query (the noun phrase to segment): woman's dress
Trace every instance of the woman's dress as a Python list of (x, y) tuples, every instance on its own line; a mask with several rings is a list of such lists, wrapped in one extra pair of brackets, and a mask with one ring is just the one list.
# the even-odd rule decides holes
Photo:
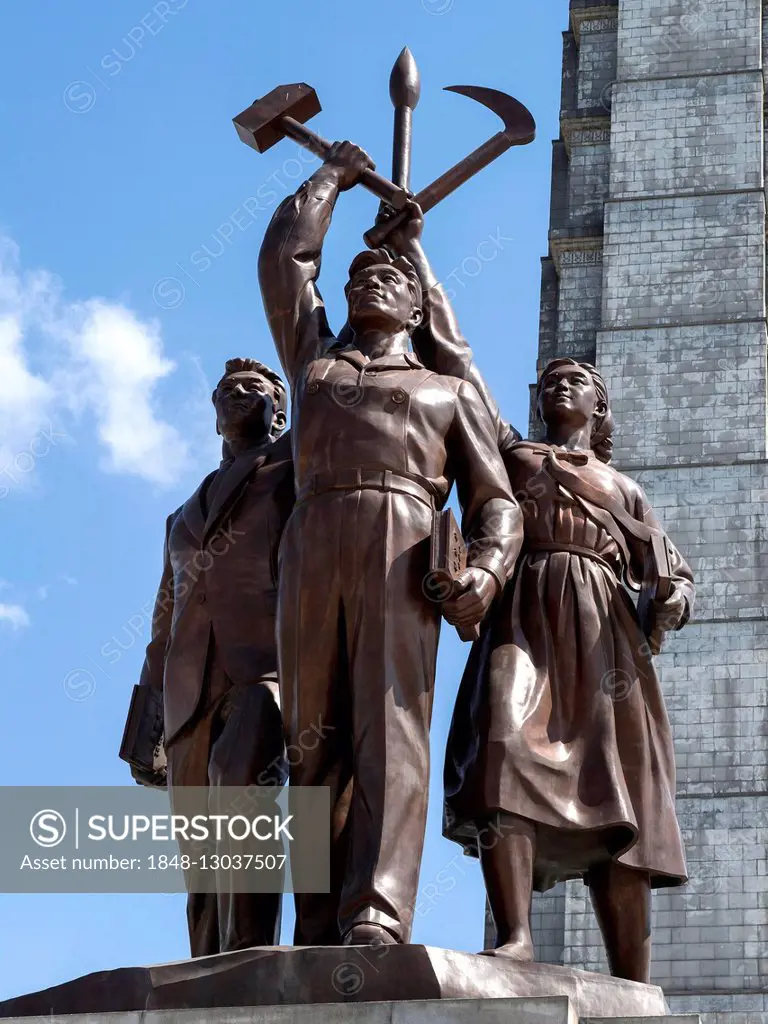
[[(686, 881), (685, 859), (675, 811), (675, 764), (669, 722), (647, 641), (621, 576), (637, 586), (643, 578), (646, 547), (631, 531), (662, 530), (638, 485), (589, 453), (568, 451), (545, 444), (522, 442), (505, 451), (507, 469), (525, 518), (525, 542), (514, 580), (507, 587), (470, 657), (459, 691), (447, 750), (445, 834), (477, 852), (477, 825), (502, 810), (537, 823), (536, 887), (544, 890), (563, 878), (583, 876), (590, 866), (610, 858), (649, 874), (653, 886), (676, 885)], [(675, 590), (681, 590), (692, 609), (694, 591), (691, 573), (680, 554), (669, 544)], [(604, 506), (612, 504), (625, 512), (623, 528)]]

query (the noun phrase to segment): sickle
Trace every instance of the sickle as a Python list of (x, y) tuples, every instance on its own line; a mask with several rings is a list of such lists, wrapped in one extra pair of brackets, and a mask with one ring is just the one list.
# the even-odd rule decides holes
[[(504, 121), (503, 129), (414, 197), (414, 201), (426, 213), (513, 146), (530, 144), (535, 138), (536, 126), (533, 117), (524, 105), (509, 95), (497, 90), (473, 86), (452, 86), (445, 90), (461, 94), (480, 103), (495, 112)], [(364, 235), (367, 244), (374, 249), (381, 246), (389, 233), (407, 219), (409, 213), (405, 212), (374, 227)]]

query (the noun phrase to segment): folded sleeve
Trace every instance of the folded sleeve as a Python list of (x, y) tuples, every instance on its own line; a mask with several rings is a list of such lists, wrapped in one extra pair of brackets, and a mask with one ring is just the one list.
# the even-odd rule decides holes
[(330, 222), (338, 191), (335, 184), (324, 177), (322, 168), (295, 193), (284, 201), (275, 213), (266, 232), (259, 256), (259, 277), (264, 307), (280, 362), (292, 388), (308, 362), (320, 355), (334, 339), (328, 325), (324, 303), (317, 287), (321, 266), (321, 250)]
[(521, 509), (513, 496), (506, 469), (499, 450), (497, 430), (485, 403), (471, 383), (463, 381), (459, 386), (449, 445), (451, 468), (456, 481), (460, 506), (462, 510), (462, 531), (468, 547), (468, 565), (485, 569), (493, 574), (502, 589), (512, 574), (523, 541), (523, 518)]

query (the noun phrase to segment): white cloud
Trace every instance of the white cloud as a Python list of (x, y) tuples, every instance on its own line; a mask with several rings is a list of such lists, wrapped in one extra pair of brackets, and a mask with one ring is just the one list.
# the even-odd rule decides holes
[(160, 484), (176, 481), (187, 466), (188, 448), (177, 429), (157, 417), (153, 405), (155, 385), (174, 370), (174, 364), (163, 357), (158, 322), (143, 323), (127, 308), (95, 299), (75, 308), (77, 326), (66, 331), (73, 364), (82, 370), (83, 389), (79, 395), (80, 400), (89, 405), (97, 419), (99, 436), (108, 453), (103, 465), (109, 471), (135, 474)]
[(59, 435), (72, 418), (93, 417), (104, 454), (101, 466), (108, 472), (133, 474), (160, 485), (173, 485), (189, 467), (190, 447), (177, 429), (163, 419), (158, 410), (156, 388), (176, 367), (164, 355), (158, 321), (143, 321), (126, 306), (95, 297), (80, 303), (64, 300), (60, 281), (46, 271), (27, 272), (21, 267), (18, 248), (9, 238), (0, 237), (0, 472), (7, 487), (25, 482), (45, 445), (34, 445), (36, 436), (46, 425), (55, 429)]
[[(63, 584), (69, 587), (74, 587), (78, 586), (78, 580), (75, 578), (65, 573), (60, 573), (54, 582), (48, 582), (37, 585), (34, 591), (35, 596), (38, 601), (46, 601), (58, 584)], [(0, 580), (0, 590), (4, 582)], [(5, 583), (6, 587), (10, 587), (10, 583)]]
[(53, 297), (53, 286), (45, 275), (22, 275), (19, 269), (19, 251), (11, 240), (0, 236), (0, 462), (6, 466), (27, 449), (44, 420), (53, 402), (53, 390), (49, 384), (30, 370), (24, 343), (24, 331), (32, 316), (32, 311), (35, 307), (47, 320), (49, 299)]
[(22, 627), (26, 627), (30, 625), (30, 619), (25, 609), (19, 605), (0, 604), (0, 623), (8, 622), (14, 631)]

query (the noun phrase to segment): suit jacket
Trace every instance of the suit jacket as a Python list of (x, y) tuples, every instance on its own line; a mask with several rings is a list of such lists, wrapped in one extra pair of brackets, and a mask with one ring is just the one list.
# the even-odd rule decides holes
[[(282, 533), (295, 501), (291, 443), (287, 433), (252, 456), (243, 457), (209, 475), (190, 499), (167, 519), (163, 574), (153, 616), (153, 627), (140, 682), (164, 691), (165, 741), (167, 747), (195, 714), (203, 696), (209, 647), (212, 637), (222, 670), (235, 684), (277, 679), (277, 654), (275, 634), (277, 594), (277, 553)], [(218, 473), (227, 472), (218, 482), (210, 509), (205, 498)]]

